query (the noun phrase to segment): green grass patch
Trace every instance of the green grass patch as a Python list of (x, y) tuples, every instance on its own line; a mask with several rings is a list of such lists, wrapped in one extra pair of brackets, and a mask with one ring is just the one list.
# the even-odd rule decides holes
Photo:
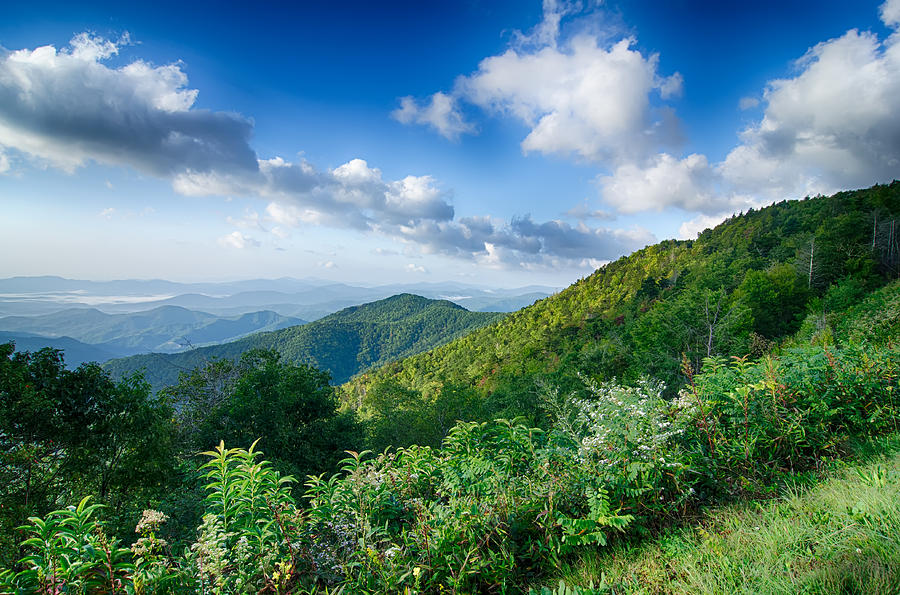
[(592, 550), (578, 560), (560, 568), (560, 577), (569, 585), (602, 585), (592, 592), (642, 594), (660, 593), (685, 594), (709, 593), (876, 594), (900, 593), (900, 434), (856, 445), (855, 452), (861, 457), (855, 465), (836, 463), (823, 481), (810, 488), (791, 487), (778, 499), (712, 509), (690, 526), (668, 530), (651, 542), (636, 546), (620, 545), (610, 550)]

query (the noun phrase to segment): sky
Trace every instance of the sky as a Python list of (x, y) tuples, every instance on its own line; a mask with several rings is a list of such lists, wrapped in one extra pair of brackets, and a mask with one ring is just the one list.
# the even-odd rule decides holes
[(206, 2), (6, 3), (0, 23), (0, 255), (0, 276), (51, 275), (91, 279), (162, 278), (184, 282), (305, 276), (367, 284), (456, 281), (491, 286), (568, 285), (611, 260), (666, 238), (689, 238), (733, 214), (779, 201), (890, 182), (900, 174), (900, 0), (731, 2), (688, 0), (528, 1), (433, 0), (396, 2), (240, 3)]

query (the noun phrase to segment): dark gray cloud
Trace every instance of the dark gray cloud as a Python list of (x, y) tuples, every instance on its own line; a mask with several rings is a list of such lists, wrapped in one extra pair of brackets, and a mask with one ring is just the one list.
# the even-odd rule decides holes
[(614, 230), (588, 227), (583, 224), (575, 227), (561, 221), (535, 222), (528, 216), (513, 218), (509, 223), (494, 224), (489, 218), (462, 218), (456, 221), (440, 222), (423, 222), (416, 226), (394, 230), (401, 237), (421, 245), (427, 252), (474, 259), (488, 264), (519, 267), (542, 266), (594, 266), (645, 246), (656, 241), (655, 237), (646, 230)]

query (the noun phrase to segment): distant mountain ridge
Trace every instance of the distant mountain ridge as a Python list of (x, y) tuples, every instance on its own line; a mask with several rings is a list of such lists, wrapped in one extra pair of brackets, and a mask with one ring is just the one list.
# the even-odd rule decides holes
[(215, 283), (179, 283), (161, 280), (86, 281), (46, 276), (42, 277), (14, 277), (0, 280), (0, 316), (49, 314), (68, 308), (95, 308), (109, 314), (138, 312), (162, 306), (173, 305), (220, 316), (233, 316), (261, 310), (271, 310), (283, 316), (314, 320), (347, 307), (375, 301), (403, 293), (409, 293), (433, 299), (447, 299), (473, 311), (513, 311), (555, 293), (556, 288), (535, 285), (513, 289), (491, 288), (454, 282), (395, 284), (371, 287), (313, 279), (265, 279)]
[(179, 373), (204, 364), (214, 358), (236, 358), (246, 351), (256, 348), (275, 349), (289, 362), (309, 364), (329, 372), (335, 382), (343, 382), (363, 370), (436, 347), (464, 334), (468, 331), (485, 326), (503, 317), (502, 313), (472, 312), (448, 300), (434, 300), (411, 294), (401, 294), (370, 303), (350, 307), (313, 322), (280, 330), (255, 334), (236, 341), (175, 354), (147, 354), (109, 361), (103, 366), (117, 378), (142, 369), (147, 379), (155, 389), (177, 382)]
[(92, 362), (102, 362), (121, 355), (108, 351), (96, 346), (84, 343), (70, 337), (48, 337), (26, 333), (14, 333), (0, 330), (0, 344), (11, 342), (15, 343), (16, 351), (29, 351), (33, 352), (45, 348), (59, 349), (64, 351), (65, 362), (69, 368), (75, 368), (83, 363)]
[(0, 318), (0, 331), (38, 335), (48, 338), (68, 337), (97, 348), (98, 353), (108, 353), (111, 358), (153, 351), (174, 352), (190, 347), (234, 340), (255, 332), (275, 330), (306, 323), (301, 319), (283, 316), (271, 311), (261, 311), (230, 317), (223, 317), (175, 306), (165, 306), (137, 313), (109, 314), (93, 308), (75, 308), (38, 316), (15, 316)]

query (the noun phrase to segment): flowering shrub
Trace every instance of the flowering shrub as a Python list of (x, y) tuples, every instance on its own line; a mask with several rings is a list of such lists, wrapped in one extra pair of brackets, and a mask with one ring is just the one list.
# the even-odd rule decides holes
[(630, 512), (638, 518), (671, 514), (693, 493), (683, 486), (685, 479), (684, 450), (679, 438), (695, 423), (698, 410), (694, 402), (683, 398), (667, 401), (662, 396), (665, 388), (662, 383), (645, 377), (638, 380), (635, 386), (624, 386), (614, 382), (598, 383), (582, 376), (589, 396), (571, 399), (575, 422), (570, 425), (570, 435), (578, 442), (578, 455), (584, 464), (595, 470), (619, 507)]

